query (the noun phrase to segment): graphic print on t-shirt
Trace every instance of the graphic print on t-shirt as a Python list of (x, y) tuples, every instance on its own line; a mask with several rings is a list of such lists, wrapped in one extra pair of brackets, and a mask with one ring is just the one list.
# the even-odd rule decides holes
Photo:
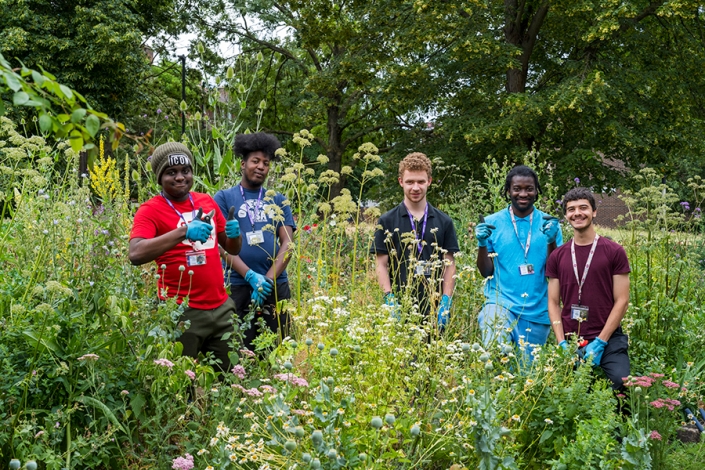
[[(255, 223), (259, 222), (264, 223), (275, 216), (270, 204), (265, 205), (263, 201), (254, 199), (244, 201), (246, 202), (240, 206), (238, 213), (238, 218), (251, 218), (255, 220)], [(256, 202), (258, 206), (255, 206)], [(247, 215), (249, 210), (249, 216)]]
[[(191, 246), (197, 251), (203, 250), (210, 249), (215, 247), (216, 233), (216, 224), (215, 217), (213, 217), (210, 223), (213, 227), (213, 228), (207, 241), (203, 243), (196, 241), (192, 242), (186, 238), (182, 243), (186, 245)], [(180, 218), (176, 228), (178, 228), (192, 221), (194, 215), (192, 211), (182, 212), (182, 218)]]

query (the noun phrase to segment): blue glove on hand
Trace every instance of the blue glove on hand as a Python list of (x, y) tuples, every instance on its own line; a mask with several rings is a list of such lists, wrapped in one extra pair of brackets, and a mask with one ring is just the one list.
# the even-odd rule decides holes
[(445, 327), (448, 321), (452, 300), (450, 296), (444, 294), (441, 299), (438, 310), (437, 318), (438, 324), (439, 329), (442, 331)]
[(197, 218), (188, 223), (187, 228), (186, 239), (193, 241), (197, 241), (203, 243), (207, 241), (210, 236), (213, 226)]
[(225, 227), (226, 237), (233, 239), (240, 237), (241, 232), (239, 222), (238, 220), (227, 220)]
[(584, 356), (588, 362), (588, 356), (592, 356), (592, 366), (598, 366), (600, 365), (603, 352), (608, 343), (598, 337), (597, 337), (585, 347), (584, 352)]
[(559, 346), (565, 351), (567, 351), (569, 347), (567, 342), (565, 339), (560, 342), (559, 342), (558, 346)]
[(400, 315), (399, 306), (393, 293), (389, 291), (384, 297), (385, 306), (389, 307), (390, 314), (395, 320), (400, 321)]
[(254, 305), (256, 309), (262, 306), (268, 296), (263, 293), (264, 292), (260, 292), (257, 290), (253, 290), (251, 296), (251, 301)]
[(255, 294), (261, 298), (259, 303), (255, 302), (259, 306), (271, 293), (273, 289), (273, 282), (263, 275), (257, 273), (250, 269), (245, 276), (245, 280), (249, 283), (253, 290), (252, 300), (255, 301)]
[(555, 243), (558, 235), (559, 229), (559, 224), (558, 220), (554, 217), (550, 216), (545, 216), (542, 224), (541, 231), (546, 236), (547, 240), (547, 244)]
[(475, 228), (475, 236), (478, 242), (478, 247), (487, 247), (487, 239), (491, 236), (493, 228), (495, 230), (495, 226), (485, 223), (479, 223)]

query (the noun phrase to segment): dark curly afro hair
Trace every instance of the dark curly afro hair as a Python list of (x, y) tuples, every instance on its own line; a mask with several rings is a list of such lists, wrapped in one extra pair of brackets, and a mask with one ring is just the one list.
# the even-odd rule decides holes
[(274, 135), (261, 132), (248, 134), (240, 134), (236, 135), (234, 147), (234, 151), (243, 161), (247, 160), (248, 156), (253, 152), (261, 151), (270, 158), (270, 160), (276, 161), (279, 157), (274, 153), (282, 146), (279, 140)]

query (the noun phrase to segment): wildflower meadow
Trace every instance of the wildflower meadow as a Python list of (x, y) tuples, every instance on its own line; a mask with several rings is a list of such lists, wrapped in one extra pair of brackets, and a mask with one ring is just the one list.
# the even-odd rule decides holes
[[(103, 130), (96, 134), (92, 162), (82, 174), (80, 153), (66, 139), (43, 136), (31, 119), (19, 123), (0, 116), (0, 244), (0, 467), (35, 469), (368, 469), (700, 469), (705, 458), (704, 444), (680, 444), (678, 430), (699, 421), (705, 395), (705, 312), (705, 242), (701, 212), (705, 198), (705, 182), (697, 176), (687, 179), (688, 203), (649, 166), (631, 173), (621, 196), (628, 209), (619, 229), (597, 229), (626, 247), (631, 267), (631, 301), (623, 326), (630, 339), (631, 376), (626, 379), (627, 393), (615, 396), (605, 378), (550, 341), (535, 350), (533, 362), (519, 361), (520, 353), (508, 345), (481, 346), (476, 317), (483, 303), (483, 280), (475, 266), (477, 245), (470, 229), (479, 217), (507, 206), (499, 193), (510, 164), (490, 158), (473, 179), (460, 178), (452, 167), (435, 160), (435, 179), (454, 178), (454, 183), (429, 192), (430, 201), (452, 216), (458, 234), (457, 281), (449, 324), (441, 332), (434, 319), (422, 316), (412, 296), (401, 297), (397, 316), (384, 306), (369, 249), (381, 209), (392, 202), (380, 198), (381, 207), (364, 199), (379, 188), (396, 185), (396, 174), (373, 143), (363, 143), (340, 173), (329, 168), (327, 156), (312, 154), (314, 135), (306, 129), (294, 132), (266, 185), (286, 195), (297, 223), (288, 270), (293, 298), (276, 306), (294, 319), (288, 338), (264, 331), (252, 352), (240, 346), (241, 323), (230, 339), (233, 368), (219, 378), (211, 357), (183, 358), (177, 339), (186, 326), (178, 321), (184, 306), (156, 300), (163, 268), (154, 264), (132, 267), (127, 257), (128, 236), (136, 206), (157, 192), (144, 147), (124, 143), (108, 152), (110, 136)], [(232, 112), (228, 121), (190, 119), (188, 133), (175, 136), (194, 149), (197, 191), (211, 192), (238, 183), (238, 166), (227, 144), (243, 122)], [(542, 210), (557, 214), (560, 184), (536, 151), (527, 153), (523, 162), (537, 169), (544, 191), (539, 203)], [(332, 197), (342, 173), (350, 186)], [(563, 225), (566, 240), (572, 232)]]

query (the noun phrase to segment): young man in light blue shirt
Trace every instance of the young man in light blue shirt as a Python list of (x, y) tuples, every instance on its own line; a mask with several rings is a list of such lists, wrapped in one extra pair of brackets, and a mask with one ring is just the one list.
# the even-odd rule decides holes
[(511, 342), (519, 346), (523, 353), (530, 358), (535, 345), (544, 345), (551, 328), (548, 314), (547, 293), (548, 284), (545, 275), (545, 267), (549, 254), (562, 243), (562, 236), (557, 219), (535, 208), (534, 204), (541, 190), (536, 173), (527, 166), (521, 165), (513, 168), (507, 175), (504, 188), (504, 196), (510, 203), (507, 208), (488, 216), (474, 231), (478, 244), (477, 266), (482, 276), (487, 279), (484, 292), (486, 300), (478, 318), (485, 348), (496, 342), (504, 344)]

